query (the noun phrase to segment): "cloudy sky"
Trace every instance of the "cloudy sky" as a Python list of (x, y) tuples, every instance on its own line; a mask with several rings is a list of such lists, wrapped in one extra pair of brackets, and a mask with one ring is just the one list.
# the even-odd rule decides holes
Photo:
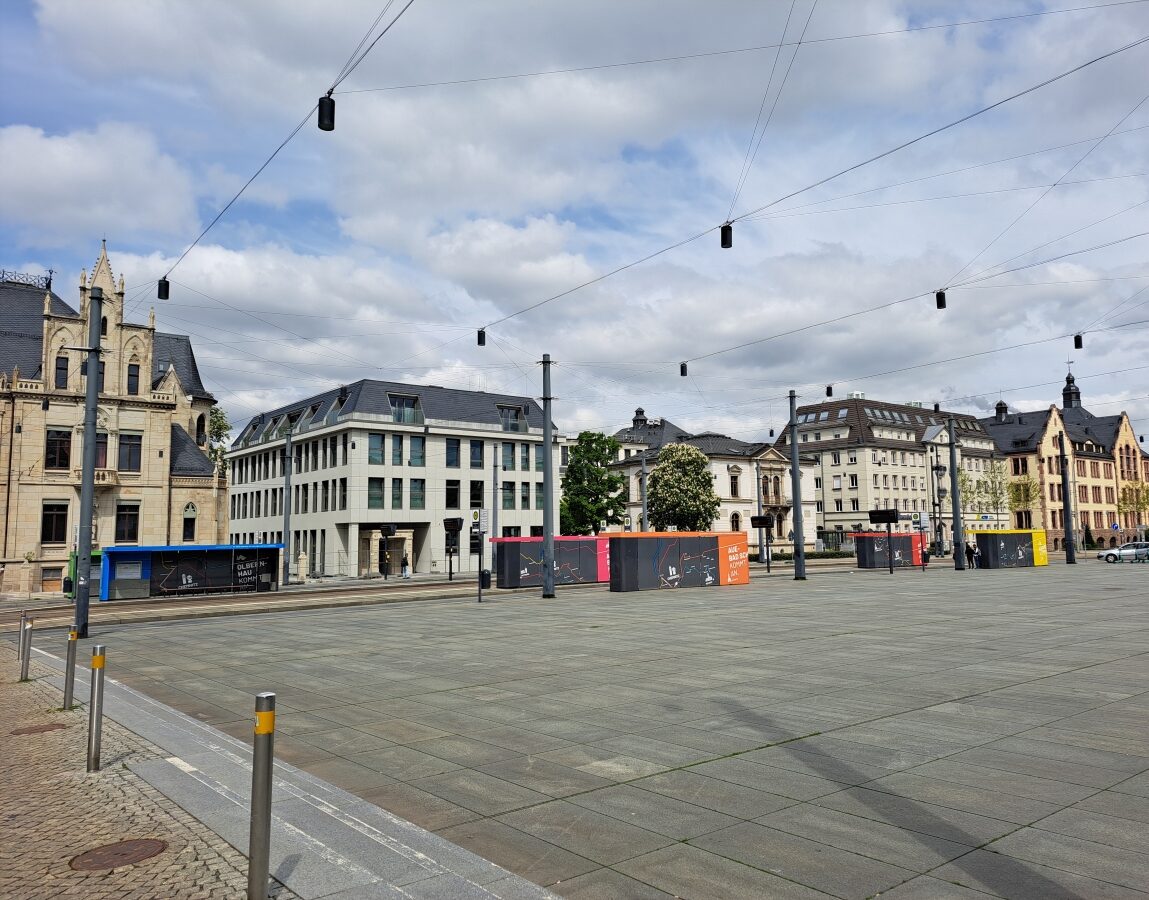
[[(878, 400), (936, 402), (954, 410), (1035, 409), (1057, 402), (1070, 357), (1087, 406), (1099, 415), (1128, 410), (1139, 433), (1149, 432), (1149, 235), (1149, 42), (1134, 46), (864, 166), (838, 173), (1149, 35), (1149, 2), (998, 0), (581, 0), (416, 0), (337, 89), (336, 131), (317, 131), (313, 109), (365, 35), (371, 41), (408, 2), (379, 0), (357, 2), (12, 0), (0, 8), (0, 267), (29, 272), (55, 269), (57, 293), (75, 305), (79, 269), (92, 266), (105, 236), (114, 270), (126, 275), (128, 319), (143, 321), (154, 304), (160, 330), (191, 335), (204, 379), (237, 425), (255, 413), (361, 377), (540, 395), (540, 355), (552, 355), (556, 421), (563, 431), (619, 429), (639, 406), (688, 428), (759, 440), (784, 422), (791, 387), (808, 403), (858, 390)], [(303, 119), (304, 126), (171, 274), (171, 300), (155, 300), (155, 283)], [(733, 249), (721, 250), (717, 226), (734, 219)], [(933, 290), (947, 288), (948, 310), (936, 311)], [(487, 347), (476, 347), (476, 329), (487, 324)]]

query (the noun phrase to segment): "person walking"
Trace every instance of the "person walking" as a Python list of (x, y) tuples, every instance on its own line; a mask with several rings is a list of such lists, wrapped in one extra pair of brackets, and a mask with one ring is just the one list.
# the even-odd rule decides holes
[(410, 579), (409, 566), (409, 559), (407, 553), (404, 552), (401, 559), (401, 570), (402, 578), (406, 579)]
[(975, 550), (972, 544), (967, 542), (965, 546), (965, 552), (967, 564), (967, 568), (974, 569)]

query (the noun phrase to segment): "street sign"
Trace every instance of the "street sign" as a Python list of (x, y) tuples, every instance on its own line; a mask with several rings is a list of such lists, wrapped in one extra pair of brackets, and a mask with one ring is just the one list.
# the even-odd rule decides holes
[(899, 512), (895, 509), (875, 509), (868, 511), (869, 521), (872, 524), (894, 523), (899, 520)]
[(486, 533), (489, 529), (489, 511), (486, 509), (472, 509), (470, 521), (471, 529)]
[(764, 515), (760, 516), (756, 515), (751, 515), (751, 527), (755, 529), (768, 529), (772, 528), (773, 518), (772, 516)]
[(899, 520), (904, 521), (909, 521), (913, 523), (920, 523), (921, 515), (919, 512), (899, 512)]
[(1111, 526), (1112, 530), (1116, 531), (1120, 530), (1118, 524), (1114, 522)]
[(449, 533), (456, 533), (461, 531), (463, 522), (462, 517), (453, 517), (443, 519), (444, 530)]

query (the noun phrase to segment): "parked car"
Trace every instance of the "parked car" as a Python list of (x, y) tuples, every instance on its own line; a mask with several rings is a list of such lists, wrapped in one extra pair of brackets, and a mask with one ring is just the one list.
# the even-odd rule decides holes
[(1098, 552), (1097, 559), (1111, 563), (1122, 561), (1144, 560), (1149, 559), (1149, 542), (1130, 542), (1123, 545)]

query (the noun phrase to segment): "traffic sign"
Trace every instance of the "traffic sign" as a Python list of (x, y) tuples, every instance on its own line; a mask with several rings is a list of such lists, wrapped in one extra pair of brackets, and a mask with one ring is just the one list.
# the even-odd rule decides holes
[(486, 509), (472, 509), (470, 521), (471, 529), (486, 533), (489, 529), (489, 511)]

